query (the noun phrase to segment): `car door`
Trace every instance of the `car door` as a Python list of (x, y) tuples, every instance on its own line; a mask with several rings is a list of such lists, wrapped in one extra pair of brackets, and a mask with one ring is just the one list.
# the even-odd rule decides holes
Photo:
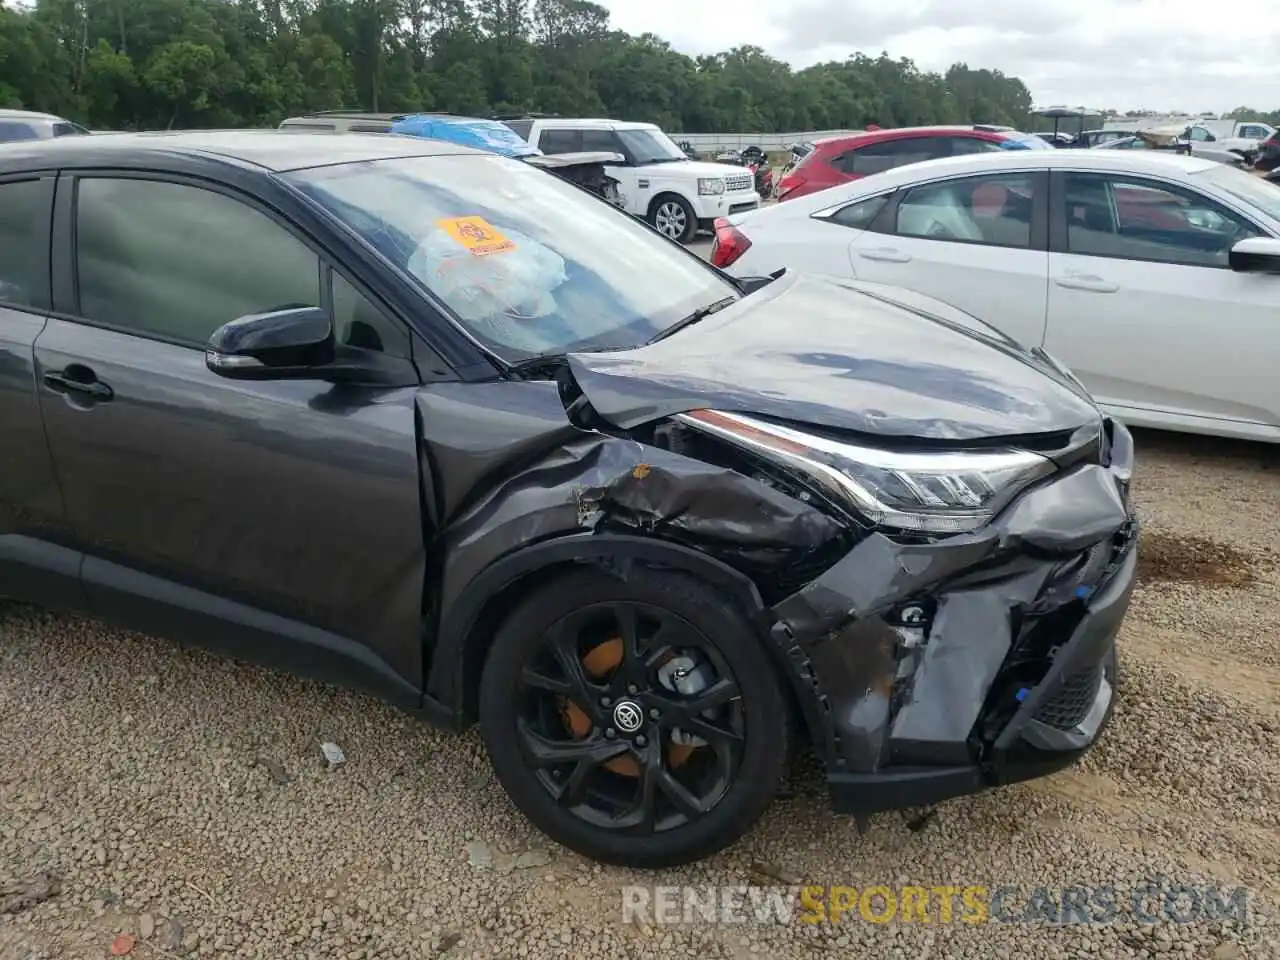
[(4, 451), (4, 464), (0, 471), (0, 596), (55, 606), (80, 606), (84, 602), (79, 585), (80, 553), (71, 546), (64, 507), (49, 454), (35, 388), (34, 343), (47, 323), (50, 306), (49, 241), (55, 175), (32, 173), (0, 177), (0, 451)]
[[(69, 522), (77, 543), (88, 555), (82, 574), (95, 611), (156, 632), (184, 632), (253, 658), (265, 652), (252, 646), (282, 634), (330, 653), (336, 651), (417, 682), (423, 573), (423, 536), (413, 400), (417, 380), (409, 331), (319, 256), (309, 241), (247, 197), (201, 183), (132, 174), (60, 180), (55, 227), (54, 298), (58, 313), (35, 342), (40, 404)], [(289, 305), (318, 305), (331, 310), (338, 342), (386, 354), (402, 366), (403, 388), (361, 388), (308, 380), (260, 381), (222, 379), (207, 369), (203, 350), (212, 332), (225, 321)]]
[(993, 325), (1025, 346), (1040, 346), (1044, 337), (1047, 265), (1047, 177), (1042, 171), (1022, 171), (949, 178), (906, 186), (897, 191), (877, 217), (875, 228), (858, 234), (849, 249), (853, 272), (858, 279), (894, 284), (938, 298)]
[(1062, 171), (1054, 174), (1054, 217), (1050, 271), (1047, 349), (1068, 364), (1098, 399), (1138, 423), (1157, 426), (1188, 418), (1213, 431), (1215, 422), (1280, 425), (1280, 392), (1274, 388), (1280, 353), (1275, 331), (1280, 328), (1280, 277), (1234, 272), (1228, 267), (1229, 248), (1240, 239), (1265, 233), (1247, 218), (1195, 190), (1159, 180), (1127, 175)]

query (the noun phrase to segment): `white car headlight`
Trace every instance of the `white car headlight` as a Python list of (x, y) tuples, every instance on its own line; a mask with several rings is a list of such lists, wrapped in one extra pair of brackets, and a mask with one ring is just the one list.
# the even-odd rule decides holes
[(719, 195), (724, 193), (726, 188), (725, 181), (720, 178), (700, 178), (698, 181), (698, 191), (699, 195)]
[(802, 475), (826, 495), (877, 526), (903, 532), (956, 533), (982, 528), (1023, 488), (1056, 470), (1051, 460), (1031, 452), (1008, 449), (926, 452), (901, 452), (840, 442), (739, 414), (700, 409), (676, 416), (677, 421), (753, 451)]

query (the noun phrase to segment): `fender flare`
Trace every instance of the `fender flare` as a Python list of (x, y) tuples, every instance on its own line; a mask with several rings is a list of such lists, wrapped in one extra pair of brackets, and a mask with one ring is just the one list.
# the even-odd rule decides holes
[(474, 681), (478, 667), (473, 633), (489, 603), (528, 576), (551, 567), (578, 564), (617, 569), (634, 562), (681, 571), (702, 578), (722, 591), (739, 605), (756, 628), (756, 640), (764, 645), (800, 710), (802, 719), (819, 744), (827, 727), (811, 686), (800, 677), (787, 655), (771, 637), (769, 629), (773, 620), (753, 581), (727, 564), (689, 547), (634, 535), (579, 533), (547, 540), (519, 548), (495, 561), (474, 578), (441, 614), (440, 627), (430, 657), (430, 671), (426, 679), (426, 698), (446, 707), (453, 716), (452, 726), (463, 729), (474, 720)]
[(647, 221), (653, 214), (658, 203), (663, 197), (670, 196), (678, 198), (693, 210), (696, 218), (696, 203), (679, 188), (668, 187), (657, 191), (647, 204), (644, 217)]

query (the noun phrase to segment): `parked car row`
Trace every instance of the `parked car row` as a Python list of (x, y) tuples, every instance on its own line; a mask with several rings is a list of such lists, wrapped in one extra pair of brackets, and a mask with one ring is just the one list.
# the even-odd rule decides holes
[(760, 206), (755, 167), (745, 171), (738, 162), (712, 163), (693, 160), (654, 124), (598, 119), (574, 119), (529, 115), (487, 119), (456, 117), (439, 113), (404, 115), (372, 114), (348, 111), (331, 111), (286, 119), (280, 126), (292, 130), (342, 132), (375, 132), (425, 136), (517, 156), (604, 194), (633, 216), (642, 217), (666, 237), (688, 244), (700, 230), (710, 230), (716, 218), (750, 210)]
[[(1196, 168), (1223, 202), (1189, 212), (1146, 197), (1152, 167), (1120, 202), (1111, 182), (1062, 183), (1053, 150), (996, 150), (895, 169), (765, 210), (734, 168), (692, 164), (652, 126), (531, 119), (522, 136), (545, 154), (622, 147), (631, 211), (678, 206), (686, 225), (660, 232), (520, 158), (430, 137), (255, 130), (65, 137), (5, 145), (0, 161), (0, 592), (364, 689), (454, 729), (478, 723), (498, 778), (520, 811), (555, 840), (596, 859), (646, 868), (690, 862), (730, 845), (763, 814), (801, 745), (818, 755), (835, 808), (856, 814), (926, 805), (1064, 768), (1100, 738), (1118, 698), (1115, 641), (1134, 585), (1138, 525), (1129, 499), (1133, 440), (1029, 329), (1026, 346), (982, 321), (1035, 313), (1051, 243), (1148, 244), (1157, 251), (1182, 220), (1205, 232), (1192, 253), (1215, 267), (1237, 187)], [(837, 246), (871, 264), (935, 263), (956, 289), (985, 284), (975, 316), (916, 290), (813, 272)], [(1054, 274), (1084, 320), (1132, 277), (1082, 262)], [(690, 218), (720, 217), (719, 269), (676, 243)], [(1116, 310), (1089, 330), (1092, 349), (1119, 357), (1139, 339)], [(1196, 294), (1177, 288), (1149, 316), (1183, 325)], [(818, 233), (762, 256), (779, 216)], [(1230, 264), (1272, 262), (1271, 242), (1256, 236), (1230, 249)], [(981, 276), (981, 251), (1007, 252), (1018, 261)], [(1266, 352), (1251, 343), (1235, 376), (1252, 377)], [(1098, 151), (1095, 161), (1153, 164), (1157, 159)], [(723, 254), (735, 237), (750, 244), (730, 263)], [(1245, 322), (1271, 320), (1259, 303)]]
[(1280, 362), (1280, 345), (1271, 333), (1280, 317), (1280, 190), (1255, 175), (1203, 159), (1162, 153), (1098, 149), (1077, 151), (992, 152), (903, 166), (749, 215), (719, 221), (712, 262), (739, 277), (766, 275), (783, 267), (910, 288), (980, 317), (1028, 347), (1044, 347), (1063, 360), (1108, 412), (1133, 424), (1280, 442), (1280, 395), (1269, 372)]

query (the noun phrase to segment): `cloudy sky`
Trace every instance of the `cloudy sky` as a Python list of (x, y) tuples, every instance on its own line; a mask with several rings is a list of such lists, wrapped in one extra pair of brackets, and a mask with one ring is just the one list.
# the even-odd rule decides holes
[(1155, 110), (1224, 111), (1245, 105), (1267, 110), (1280, 109), (1280, 0), (598, 0), (611, 11), (613, 26), (633, 33), (654, 32), (689, 54), (717, 52), (741, 44), (755, 44), (798, 68), (858, 52), (910, 57), (924, 69), (942, 69), (959, 60), (1022, 77), (1038, 105), (1065, 104), (1122, 109), (1144, 107)]

